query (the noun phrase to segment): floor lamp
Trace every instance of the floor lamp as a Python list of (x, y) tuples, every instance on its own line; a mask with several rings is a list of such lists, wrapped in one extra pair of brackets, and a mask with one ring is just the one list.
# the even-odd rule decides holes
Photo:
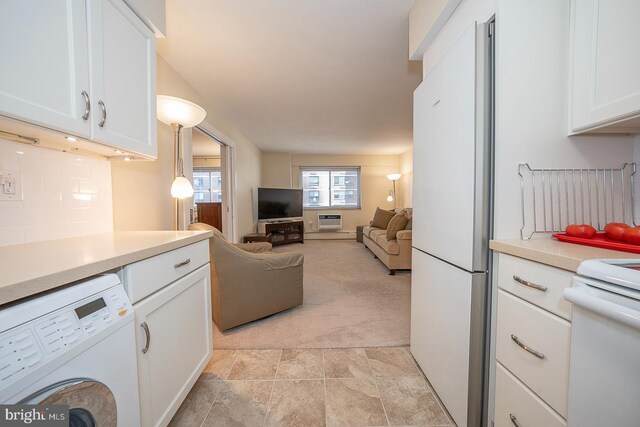
[(393, 182), (393, 188), (394, 189), (389, 192), (389, 196), (387, 197), (387, 201), (393, 201), (394, 203), (394, 209), (396, 209), (396, 184), (395, 186), (396, 180), (398, 180), (402, 175), (403, 174), (395, 173), (394, 174), (390, 174), (386, 175), (387, 178)]
[(184, 175), (181, 142), (181, 130), (184, 128), (190, 128), (195, 126), (203, 121), (206, 115), (206, 111), (201, 107), (189, 101), (174, 97), (163, 95), (157, 95), (157, 110), (158, 120), (173, 127), (174, 135), (174, 180), (171, 187), (171, 194), (175, 200), (174, 206), (176, 219), (175, 226), (176, 230), (179, 230), (180, 220), (181, 199), (192, 197), (194, 192), (192, 184)]

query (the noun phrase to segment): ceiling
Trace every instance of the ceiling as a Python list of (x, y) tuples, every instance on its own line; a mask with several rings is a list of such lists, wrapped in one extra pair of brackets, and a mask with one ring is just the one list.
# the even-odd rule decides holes
[(192, 131), (192, 155), (195, 157), (220, 157), (220, 145), (216, 141), (194, 128)]
[(262, 150), (300, 153), (367, 154), (401, 153), (412, 145), (412, 93), (422, 79), (421, 62), (408, 61), (408, 15), (414, 0), (167, 0), (167, 38), (158, 40), (158, 52), (240, 131)]

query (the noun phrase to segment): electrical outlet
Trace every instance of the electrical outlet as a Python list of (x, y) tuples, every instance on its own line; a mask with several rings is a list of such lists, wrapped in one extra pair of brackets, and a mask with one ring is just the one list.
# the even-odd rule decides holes
[(313, 228), (313, 222), (311, 219), (309, 222), (309, 230), (312, 230)]

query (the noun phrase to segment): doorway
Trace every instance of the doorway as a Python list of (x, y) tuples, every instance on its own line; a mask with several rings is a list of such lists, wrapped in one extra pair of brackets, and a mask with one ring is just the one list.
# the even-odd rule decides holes
[(233, 147), (209, 131), (207, 124), (203, 123), (199, 126), (191, 129), (191, 163), (194, 191), (192, 203), (188, 208), (189, 217), (192, 222), (203, 222), (213, 226), (220, 230), (229, 241), (235, 241), (235, 229), (234, 200)]

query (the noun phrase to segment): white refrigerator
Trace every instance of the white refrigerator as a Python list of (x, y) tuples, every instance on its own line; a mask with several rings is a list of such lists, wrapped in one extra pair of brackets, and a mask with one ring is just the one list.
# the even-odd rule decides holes
[(414, 126), (413, 247), (411, 327), (411, 352), (458, 426), (482, 426), (486, 415), (486, 387), (489, 300), (488, 287), (489, 253), (488, 242), (491, 235), (492, 210), (493, 84), (493, 22), (485, 24), (475, 24), (467, 30), (424, 80), (414, 93)]

